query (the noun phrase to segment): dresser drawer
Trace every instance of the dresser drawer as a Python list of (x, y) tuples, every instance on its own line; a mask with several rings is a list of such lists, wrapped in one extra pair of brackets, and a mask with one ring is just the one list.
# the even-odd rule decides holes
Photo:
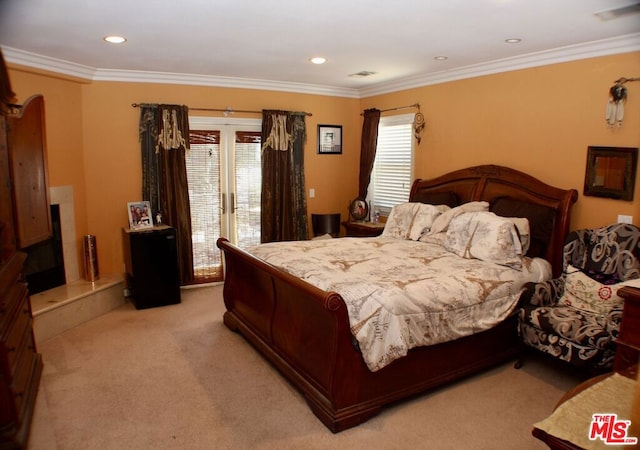
[(1, 327), (0, 340), (0, 364), (2, 373), (6, 380), (11, 380), (17, 364), (17, 360), (20, 354), (28, 345), (32, 339), (31, 332), (32, 321), (26, 294), (25, 290), (22, 297), (18, 299), (15, 306), (7, 317), (9, 319), (4, 322)]
[(0, 267), (0, 314), (5, 313), (6, 306), (9, 302), (7, 296), (7, 292), (15, 285), (21, 285), (26, 288), (25, 284), (20, 282), (22, 278), (22, 265), (26, 257), (26, 255), (22, 253), (17, 253), (5, 264)]
[(640, 347), (640, 300), (636, 297), (626, 297), (624, 305), (623, 320), (621, 325), (619, 339), (624, 341), (624, 342), (635, 346)]
[(0, 357), (3, 361), (3, 366), (2, 371), (7, 380), (12, 380), (21, 354), (26, 351), (33, 351), (32, 322), (28, 310), (22, 310), (18, 315), (16, 320), (11, 328), (11, 332), (7, 340), (0, 347)]
[(617, 346), (614, 367), (615, 372), (620, 373), (630, 378), (636, 378), (638, 370), (638, 364), (640, 360), (640, 350), (636, 347), (631, 346), (621, 341), (617, 341)]
[(616, 344), (617, 347), (614, 365), (614, 370), (628, 377), (635, 378), (638, 372), (638, 362), (640, 358), (640, 289), (627, 286), (618, 290), (618, 295), (624, 299), (624, 306), (620, 331)]
[(12, 319), (12, 315), (19, 306), (23, 298), (27, 297), (28, 293), (27, 286), (23, 283), (15, 283), (8, 287), (0, 297), (0, 319), (4, 322), (10, 321)]
[(32, 351), (24, 351), (20, 356), (13, 382), (10, 386), (10, 391), (13, 398), (13, 406), (15, 409), (16, 417), (22, 418), (26, 417), (25, 408), (32, 407), (31, 401), (37, 392), (42, 369), (42, 363), (40, 355)]

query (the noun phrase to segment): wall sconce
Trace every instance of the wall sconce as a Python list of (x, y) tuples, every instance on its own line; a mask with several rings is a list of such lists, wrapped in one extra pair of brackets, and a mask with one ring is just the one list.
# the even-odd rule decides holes
[(624, 117), (624, 104), (627, 98), (627, 89), (624, 85), (625, 83), (633, 81), (639, 81), (640, 77), (630, 78), (622, 77), (615, 81), (613, 86), (609, 90), (609, 98), (606, 106), (605, 119), (609, 126), (612, 127), (617, 124), (617, 126), (622, 126), (622, 122)]

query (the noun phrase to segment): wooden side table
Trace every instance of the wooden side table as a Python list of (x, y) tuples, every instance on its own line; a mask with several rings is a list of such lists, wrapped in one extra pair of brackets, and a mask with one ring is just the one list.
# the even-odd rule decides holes
[(379, 236), (384, 229), (385, 224), (383, 223), (363, 222), (349, 221), (345, 221), (341, 223), (345, 228), (346, 232), (346, 236), (355, 237), (372, 237)]
[(640, 356), (640, 289), (626, 286), (618, 290), (618, 295), (625, 300), (622, 320), (619, 337), (616, 343), (616, 357), (613, 370), (631, 378), (637, 378), (638, 363)]
[[(532, 435), (547, 444), (551, 450), (583, 450), (582, 447), (578, 446), (573, 443), (549, 434), (538, 428), (534, 427), (532, 431)], [(559, 401), (554, 409), (554, 410), (567, 401), (590, 387), (600, 382), (606, 378), (612, 375), (612, 373), (606, 373), (587, 380), (567, 392)]]

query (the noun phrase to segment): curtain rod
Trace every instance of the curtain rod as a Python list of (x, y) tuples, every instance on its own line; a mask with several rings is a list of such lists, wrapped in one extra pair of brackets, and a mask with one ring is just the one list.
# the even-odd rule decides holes
[[(419, 111), (420, 109), (420, 105), (419, 103), (415, 103), (415, 104), (386, 109), (380, 111), (381, 113), (390, 111), (401, 110), (399, 109), (417, 108)], [(362, 116), (365, 113), (361, 113)]]
[[(222, 112), (226, 116), (230, 114), (239, 113), (262, 114), (262, 111), (248, 110), (235, 110), (229, 107), (224, 109), (212, 108), (191, 108), (190, 106), (189, 110), (199, 111)], [(132, 107), (136, 108), (137, 107), (144, 106), (144, 104), (132, 103)], [(312, 116), (312, 113), (306, 112), (302, 112), (299, 114), (303, 114), (307, 116)]]
[(614, 83), (619, 84), (624, 84), (628, 82), (639, 81), (640, 81), (640, 77), (638, 77), (628, 78), (622, 77), (615, 81), (614, 82)]

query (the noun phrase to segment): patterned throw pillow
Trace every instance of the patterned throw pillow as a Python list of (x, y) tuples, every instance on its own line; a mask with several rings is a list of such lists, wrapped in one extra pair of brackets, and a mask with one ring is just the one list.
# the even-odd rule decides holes
[(566, 270), (565, 290), (563, 296), (559, 299), (558, 303), (562, 305), (571, 306), (586, 311), (598, 314), (608, 314), (613, 307), (622, 308), (623, 303), (623, 299), (617, 295), (618, 289), (624, 286), (629, 286), (640, 287), (640, 279), (629, 280), (615, 284), (603, 284), (593, 279), (575, 267), (569, 265)]
[(444, 212), (450, 209), (447, 205), (435, 205), (418, 203), (413, 221), (410, 228), (409, 238), (413, 240), (419, 240), (424, 235), (429, 232), (436, 218)]
[(464, 213), (452, 218), (446, 233), (446, 246), (448, 250), (464, 258), (473, 258), (511, 267), (517, 269), (521, 269), (523, 251), (518, 234), (513, 221), (496, 215), (491, 212), (484, 211), (480, 212)]
[(433, 234), (446, 231), (452, 219), (461, 214), (469, 212), (484, 211), (488, 211), (489, 203), (484, 201), (479, 201), (475, 202), (469, 202), (450, 209), (445, 212), (436, 218), (433, 223), (429, 234)]
[(513, 223), (518, 234), (522, 249), (523, 254), (526, 255), (530, 247), (531, 238), (530, 233), (530, 228), (528, 219), (524, 218), (507, 217), (506, 219), (510, 220)]
[(411, 226), (419, 204), (410, 202), (399, 204), (394, 206), (391, 211), (386, 222), (385, 227), (381, 235), (386, 237), (390, 237), (402, 239), (408, 239), (411, 230)]

